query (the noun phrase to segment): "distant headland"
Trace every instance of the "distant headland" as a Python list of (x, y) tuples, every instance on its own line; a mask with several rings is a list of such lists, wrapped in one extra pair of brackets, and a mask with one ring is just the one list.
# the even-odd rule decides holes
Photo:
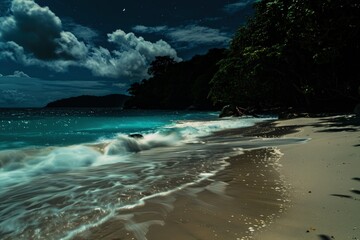
[(123, 107), (125, 102), (129, 97), (129, 96), (121, 94), (110, 94), (112, 95), (100, 96), (95, 96), (85, 95), (74, 97), (66, 98), (58, 100), (49, 103), (44, 107), (47, 108), (121, 108)]

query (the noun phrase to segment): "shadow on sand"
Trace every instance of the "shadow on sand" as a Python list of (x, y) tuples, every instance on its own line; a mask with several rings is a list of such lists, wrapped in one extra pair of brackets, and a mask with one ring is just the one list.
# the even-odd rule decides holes
[[(360, 201), (360, 199), (357, 198), (350, 195), (340, 194), (331, 194), (331, 196), (333, 196), (337, 197), (350, 199)], [(351, 193), (355, 194), (360, 195), (360, 190), (350, 190)], [(352, 180), (359, 181), (360, 181), (360, 178), (356, 177), (355, 177), (353, 178), (352, 179)]]
[(360, 127), (360, 118), (355, 116), (356, 115), (350, 115), (346, 116), (336, 116), (330, 119), (328, 118), (319, 119), (322, 127), (326, 126), (328, 128), (327, 129), (319, 131), (320, 132), (354, 132), (359, 131)]
[(320, 234), (322, 235), (318, 235), (319, 239), (322, 240), (331, 240), (335, 238), (332, 236), (330, 237), (327, 235)]

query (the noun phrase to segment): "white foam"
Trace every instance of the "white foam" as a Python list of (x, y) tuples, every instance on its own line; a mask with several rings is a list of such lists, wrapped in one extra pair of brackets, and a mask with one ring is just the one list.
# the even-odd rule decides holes
[(183, 135), (191, 140), (198, 137), (206, 136), (214, 132), (227, 129), (232, 129), (252, 126), (258, 122), (269, 120), (274, 120), (274, 118), (252, 118), (225, 118), (209, 121), (178, 121), (177, 123), (170, 126), (169, 127), (177, 128), (181, 129), (181, 132)]
[[(75, 145), (77, 146), (62, 147), (51, 150), (46, 148), (35, 152), (28, 152), (25, 150), (16, 152), (12, 151), (8, 152), (7, 154), (3, 152), (0, 155), (0, 162), (4, 161), (4, 165), (0, 170), (0, 186), (5, 186), (28, 181), (30, 178), (41, 175), (55, 173), (66, 172), (78, 168), (91, 166), (101, 155), (100, 153), (89, 147), (79, 145)], [(4, 159), (6, 158), (13, 158), (11, 159)]]
[(216, 181), (206, 187), (207, 190), (213, 193), (218, 195), (225, 196), (225, 192), (226, 188), (229, 184), (221, 181)]
[(119, 134), (116, 139), (110, 142), (110, 143), (105, 149), (105, 155), (115, 155), (132, 153), (147, 150), (154, 148), (160, 147), (175, 146), (181, 144), (182, 136), (180, 132), (174, 131), (169, 131), (164, 133), (158, 132), (144, 135), (143, 138), (134, 138), (123, 134)]
[[(62, 211), (71, 210), (76, 210), (76, 205), (82, 203), (81, 207), (89, 206), (102, 214), (99, 218), (83, 222), (79, 228), (70, 228), (63, 231), (68, 235), (63, 239), (70, 239), (79, 233), (106, 221), (115, 215), (116, 210), (133, 208), (143, 205), (145, 201), (158, 196), (167, 196), (171, 193), (183, 189), (210, 178), (229, 164), (225, 161), (231, 154), (238, 154), (242, 152), (241, 148), (235, 148), (232, 153), (219, 154), (219, 159), (215, 155), (216, 162), (210, 162), (207, 156), (201, 153), (197, 149), (189, 154), (186, 150), (177, 161), (187, 160), (186, 155), (194, 154), (194, 159), (200, 162), (185, 164), (189, 169), (188, 175), (182, 172), (172, 172), (178, 178), (182, 177), (182, 181), (176, 182), (178, 186), (165, 187), (149, 191), (150, 196), (139, 197), (139, 193), (150, 190), (154, 177), (157, 182), (162, 182), (161, 176), (156, 175), (160, 170), (156, 171), (155, 166), (159, 169), (165, 166), (166, 161), (158, 162), (158, 167), (152, 161), (146, 162), (146, 158), (138, 159), (134, 154), (152, 149), (179, 146), (191, 143), (200, 143), (198, 137), (205, 136), (218, 130), (250, 126), (257, 122), (265, 119), (249, 119), (232, 118), (213, 121), (183, 121), (168, 126), (160, 131), (143, 135), (143, 138), (133, 138), (123, 134), (119, 134), (114, 138), (102, 143), (106, 146), (103, 153), (90, 146), (80, 145), (61, 147), (43, 148), (30, 151), (24, 149), (11, 152), (0, 152), (0, 191), (6, 191), (5, 187), (13, 184), (29, 182), (39, 176), (68, 172), (73, 170), (116, 163), (124, 163), (124, 165), (117, 165), (118, 172), (114, 172), (107, 169), (107, 176), (84, 174), (83, 179), (94, 181), (95, 189), (89, 189), (85, 192), (75, 193), (82, 198), (68, 200), (71, 204), (66, 205), (66, 208), (55, 208), (50, 209), (63, 218)], [(116, 202), (108, 206), (103, 205), (98, 209), (93, 207), (107, 191), (113, 191), (116, 186), (121, 190), (134, 188), (131, 196), (136, 196), (128, 200)], [(138, 238), (145, 237), (147, 229), (153, 224), (162, 224), (162, 222), (137, 223), (132, 230)], [(216, 194), (225, 194), (226, 183), (218, 182), (206, 189)], [(61, 194), (62, 198), (67, 193), (72, 194), (76, 187), (81, 188), (78, 183), (69, 181), (73, 189)], [(16, 228), (17, 218), (8, 221), (12, 228)], [(201, 162), (205, 162), (212, 167), (202, 169)], [(42, 196), (44, 202), (52, 200), (52, 196)], [(99, 190), (98, 185), (107, 180), (103, 189)], [(141, 169), (133, 166), (141, 166), (145, 172), (130, 172)], [(17, 216), (18, 220), (26, 212), (22, 212)], [(39, 203), (35, 196), (31, 200)], [(165, 206), (167, 210), (171, 211), (171, 206)], [(70, 212), (68, 218), (75, 217)], [(174, 155), (168, 154), (166, 158), (170, 158)], [(59, 179), (66, 179), (66, 175)], [(99, 168), (93, 168), (95, 172)], [(180, 148), (179, 152), (185, 150)], [(138, 178), (140, 174), (143, 178)], [(168, 176), (172, 179), (176, 177)], [(88, 186), (88, 182), (83, 182)], [(127, 186), (125, 182), (129, 182)]]
[[(243, 118), (229, 118), (220, 120), (206, 121), (183, 121), (172, 124), (160, 131), (154, 133), (144, 134), (142, 138), (134, 138), (120, 133), (116, 138), (109, 140), (103, 154), (91, 147), (83, 145), (78, 145), (62, 147), (43, 148), (31, 151), (24, 149), (8, 151), (0, 151), (0, 186), (4, 186), (27, 181), (33, 177), (46, 174), (58, 173), (65, 172), (80, 168), (110, 164), (127, 161), (130, 154), (148, 150), (155, 148), (174, 146), (190, 143), (201, 143), (198, 139), (198, 137), (209, 135), (211, 133), (218, 130), (244, 127), (253, 125), (257, 122), (269, 119)], [(238, 148), (238, 153), (241, 153), (242, 148)]]

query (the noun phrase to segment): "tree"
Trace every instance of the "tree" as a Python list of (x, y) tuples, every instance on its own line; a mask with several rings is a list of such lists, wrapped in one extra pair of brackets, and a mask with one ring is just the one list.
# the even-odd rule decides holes
[(176, 62), (172, 57), (166, 56), (157, 56), (154, 61), (150, 64), (150, 66), (148, 70), (148, 74), (155, 77), (158, 76), (163, 75), (168, 71), (169, 67), (175, 64)]
[(352, 56), (358, 56), (360, 49), (360, 5), (354, 0), (322, 0), (318, 1), (304, 0), (264, 0), (255, 4), (255, 16), (249, 20), (247, 24), (238, 30), (233, 39), (226, 58), (220, 62), (219, 69), (212, 80), (212, 87), (210, 96), (214, 102), (230, 103), (239, 105), (282, 106), (289, 106), (313, 108), (321, 108), (330, 106), (339, 107), (349, 106), (349, 110), (358, 99), (356, 90), (360, 84), (359, 68), (360, 64), (359, 59)]
[(206, 55), (198, 56), (194, 56), (191, 60), (175, 63), (172, 58), (166, 57), (157, 57), (150, 65), (149, 72), (152, 76), (148, 79), (141, 82), (132, 84), (128, 91), (133, 96), (127, 103), (126, 107), (130, 108), (134, 107), (138, 108), (153, 109), (186, 109), (190, 107), (200, 109), (208, 109), (212, 108), (212, 102), (207, 98), (210, 88), (209, 82), (217, 70), (217, 62), (221, 60), (224, 56), (224, 49), (211, 49)]

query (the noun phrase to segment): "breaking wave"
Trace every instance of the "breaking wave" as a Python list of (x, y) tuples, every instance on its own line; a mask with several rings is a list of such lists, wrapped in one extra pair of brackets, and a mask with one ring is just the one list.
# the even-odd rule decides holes
[(212, 176), (226, 165), (225, 159), (242, 151), (242, 141), (225, 144), (221, 142), (204, 142), (203, 137), (219, 130), (234, 128), (246, 127), (267, 119), (244, 118), (240, 119), (230, 118), (221, 120), (205, 121), (179, 121), (165, 126), (152, 132), (140, 132), (135, 135), (119, 134), (112, 138), (105, 138), (93, 143), (66, 146), (32, 147), (0, 151), (0, 200), (2, 204), (0, 208), (0, 236), (4, 239), (42, 239), (48, 236), (55, 238), (69, 238), (74, 234), (101, 223), (113, 215), (117, 209), (130, 208), (142, 203), (144, 199), (160, 194), (167, 194), (172, 191)]

